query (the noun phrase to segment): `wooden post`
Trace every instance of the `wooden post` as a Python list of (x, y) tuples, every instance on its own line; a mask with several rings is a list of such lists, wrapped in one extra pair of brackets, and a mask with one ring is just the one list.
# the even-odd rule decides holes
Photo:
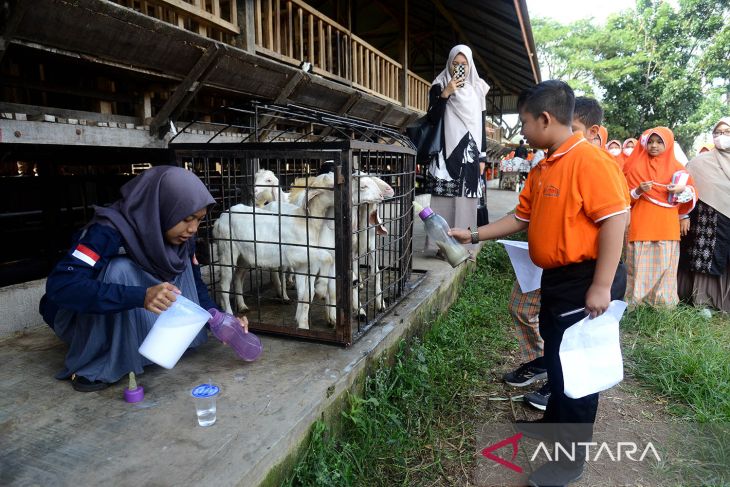
[(142, 98), (136, 106), (136, 115), (141, 121), (141, 125), (146, 125), (150, 123), (152, 119), (152, 109), (151, 104), (152, 92), (146, 92), (142, 94)]
[(256, 45), (256, 33), (257, 25), (255, 17), (255, 0), (237, 0), (234, 8), (233, 23), (240, 28), (240, 33), (236, 38), (234, 42), (235, 46), (249, 53), (254, 53)]
[(409, 15), (408, 8), (408, 0), (403, 0), (403, 19), (401, 27), (402, 36), (399, 41), (400, 62), (402, 66), (402, 69), (399, 81), (398, 79), (400, 95), (399, 99), (403, 107), (407, 107), (410, 93), (408, 79), (409, 62), (408, 57), (408, 19)]
[(272, 2), (275, 0), (267, 0), (266, 5), (267, 4), (264, 24), (265, 28), (265, 40), (264, 45), (267, 49), (274, 50), (273, 13), (273, 9)]
[(275, 33), (275, 45), (274, 49), (276, 53), (282, 54), (281, 41), (281, 30), (282, 26), (281, 17), (280, 4), (280, 0), (274, 0), (275, 2), (274, 15), (275, 17), (272, 22)]
[(287, 55), (292, 58), (295, 58), (294, 45), (294, 14), (293, 10), (294, 6), (291, 1), (287, 1), (288, 25), (288, 34), (287, 38), (288, 44), (288, 48)]
[(303, 15), (303, 11), (301, 7), (297, 7), (297, 23), (298, 29), (296, 37), (298, 43), (299, 49), (298, 48), (299, 54), (298, 58), (301, 62), (305, 60), (304, 53), (304, 32)]
[(314, 66), (316, 62), (314, 55), (315, 46), (314, 41), (314, 16), (310, 13), (308, 13), (308, 42), (309, 48), (308, 57), (308, 61)]
[(333, 56), (332, 30), (332, 26), (328, 24), (327, 27), (327, 35), (326, 39), (327, 53), (327, 63), (329, 72), (330, 72), (334, 75), (337, 71), (334, 66), (333, 61), (334, 61)]
[(326, 49), (325, 42), (325, 34), (324, 23), (320, 18), (318, 21), (318, 29), (319, 59), (318, 63), (320, 68), (327, 71), (326, 61), (325, 50)]

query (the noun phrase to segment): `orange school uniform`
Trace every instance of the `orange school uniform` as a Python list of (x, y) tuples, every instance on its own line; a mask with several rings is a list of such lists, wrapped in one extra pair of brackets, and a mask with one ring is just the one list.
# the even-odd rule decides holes
[(576, 133), (569, 138), (551, 155), (539, 163), (530, 173), (520, 196), (515, 215), (518, 219), (529, 222), (528, 233), (530, 256), (534, 263), (545, 270), (580, 262), (597, 259), (599, 224), (604, 219), (626, 212), (627, 196), (622, 188), (621, 175), (616, 164), (606, 152), (588, 142), (581, 133)]
[[(629, 231), (629, 241), (680, 241), (679, 216), (687, 214), (694, 208), (697, 198), (693, 180), (690, 175), (686, 185), (695, 193), (692, 201), (680, 204), (673, 204), (668, 201), (669, 192), (665, 186), (671, 183), (672, 177), (677, 172), (689, 174), (674, 156), (674, 138), (670, 129), (663, 127), (659, 127), (645, 132), (625, 165), (625, 175), (631, 191), (636, 191), (641, 182), (651, 181), (655, 183), (650, 191), (642, 194), (637, 198), (632, 197), (631, 225)], [(647, 141), (652, 134), (660, 135), (665, 144), (666, 150), (657, 157), (651, 157), (646, 150)]]

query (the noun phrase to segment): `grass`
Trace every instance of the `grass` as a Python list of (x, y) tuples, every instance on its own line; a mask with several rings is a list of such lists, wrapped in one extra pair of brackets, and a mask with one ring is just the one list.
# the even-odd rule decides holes
[(621, 323), (625, 332), (624, 350), (627, 355), (630, 372), (643, 383), (670, 400), (669, 412), (684, 419), (701, 423), (730, 422), (730, 320), (727, 315), (716, 313), (709, 319), (703, 316), (700, 309), (681, 305), (675, 309), (646, 307), (642, 306), (629, 313)]
[[(351, 486), (448, 485), (464, 484), (474, 464), (474, 433), (476, 425), (488, 421), (476, 396), (489, 389), (487, 373), (502, 357), (515, 348), (507, 302), (514, 278), (508, 259), (501, 245), (491, 243), (479, 254), (477, 271), (469, 275), (455, 304), (432, 324), (422, 339), (401, 343), (393, 364), (384, 364), (367, 380), (363, 396), (350, 396), (335, 435), (322, 421), (315, 424), (305, 452), (284, 486)], [(636, 308), (622, 320), (623, 344), (628, 372), (650, 391), (644, 399), (650, 407), (657, 407), (653, 400), (657, 394), (668, 404), (667, 410), (678, 421), (718, 426), (717, 437), (701, 445), (699, 456), (680, 468), (689, 484), (710, 485), (700, 479), (712, 478), (711, 485), (729, 485), (726, 457), (730, 449), (728, 430), (730, 422), (730, 320), (727, 315), (715, 314), (708, 320), (697, 308), (681, 306), (674, 309)]]
[(367, 380), (363, 397), (351, 396), (341, 417), (340, 434), (335, 436), (323, 422), (315, 423), (308, 447), (285, 486), (325, 486), (453, 485), (461, 475), (466, 476), (473, 462), (473, 430), (480, 412), (475, 396), (488, 380), (486, 373), (507, 350), (514, 347), (506, 305), (513, 279), (508, 259), (501, 245), (489, 243), (479, 254), (477, 271), (467, 277), (459, 297), (446, 314), (437, 319), (421, 339), (401, 343), (392, 366), (379, 367), (376, 373)]
[(673, 425), (674, 437), (665, 444), (674, 450), (671, 461), (667, 463), (668, 472), (677, 474), (689, 485), (707, 485), (730, 486), (730, 376), (730, 320), (726, 314), (716, 313), (710, 318), (703, 316), (702, 309), (681, 305), (673, 309), (663, 308), (638, 307), (621, 320), (624, 333), (624, 348), (630, 373), (655, 394), (659, 394), (667, 403), (666, 409), (680, 424)]

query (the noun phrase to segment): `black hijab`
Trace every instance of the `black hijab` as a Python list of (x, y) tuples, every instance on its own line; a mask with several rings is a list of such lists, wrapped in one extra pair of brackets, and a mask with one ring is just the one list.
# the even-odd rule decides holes
[(174, 245), (167, 242), (164, 236), (165, 232), (190, 215), (216, 202), (201, 180), (193, 173), (182, 168), (171, 166), (158, 166), (147, 170), (121, 187), (122, 198), (108, 207), (95, 207), (96, 214), (89, 224), (98, 223), (113, 227), (119, 231), (124, 241), (124, 245), (131, 258), (147, 272), (165, 281), (170, 281), (185, 270), (187, 261), (194, 250), (192, 239), (181, 245)]

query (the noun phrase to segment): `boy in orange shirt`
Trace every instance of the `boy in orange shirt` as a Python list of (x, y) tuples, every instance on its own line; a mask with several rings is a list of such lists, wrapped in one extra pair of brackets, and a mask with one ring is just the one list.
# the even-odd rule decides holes
[[(544, 341), (544, 357), (551, 393), (542, 423), (558, 424), (552, 440), (558, 441), (569, 449), (577, 442), (590, 441), (598, 403), (598, 393), (572, 400), (565, 395), (559, 350), (564, 331), (582, 317), (582, 311), (594, 318), (605, 312), (611, 300), (623, 298), (626, 284), (626, 269), (619, 263), (625, 227), (626, 205), (617, 165), (606, 152), (591, 144), (580, 134), (573, 134), (571, 128), (575, 98), (572, 89), (563, 81), (549, 80), (522, 92), (518, 100), (519, 115), (522, 122), (522, 132), (532, 147), (549, 147), (548, 157), (531, 171), (514, 214), (474, 230), (452, 229), (450, 233), (463, 244), (499, 238), (527, 229), (530, 255), (534, 263), (543, 269), (541, 286), (540, 333)], [(584, 451), (576, 445), (575, 461), (549, 462), (537, 469), (529, 478), (531, 485), (564, 485), (579, 478), (584, 468)], [(545, 437), (534, 425), (521, 424), (517, 427), (526, 434)]]
[(587, 97), (576, 97), (573, 118), (570, 125), (571, 125), (573, 133), (582, 132), (584, 137), (591, 143), (600, 147), (601, 145), (599, 140), (601, 124), (603, 119), (604, 112), (597, 100)]

